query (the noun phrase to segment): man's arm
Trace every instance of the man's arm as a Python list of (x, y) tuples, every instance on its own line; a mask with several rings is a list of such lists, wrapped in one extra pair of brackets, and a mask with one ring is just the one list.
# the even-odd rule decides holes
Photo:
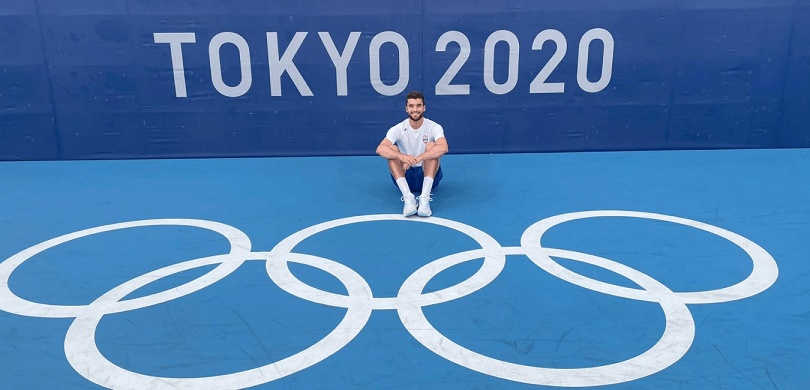
[(382, 157), (388, 160), (397, 160), (403, 163), (407, 163), (410, 167), (417, 163), (417, 158), (413, 156), (394, 151), (394, 147), (392, 142), (388, 138), (384, 138), (381, 142), (377, 148), (376, 153)]
[(438, 159), (449, 151), (447, 141), (445, 137), (441, 137), (435, 141), (435, 146), (428, 151), (427, 151), (416, 158), (417, 163), (427, 160), (432, 159)]

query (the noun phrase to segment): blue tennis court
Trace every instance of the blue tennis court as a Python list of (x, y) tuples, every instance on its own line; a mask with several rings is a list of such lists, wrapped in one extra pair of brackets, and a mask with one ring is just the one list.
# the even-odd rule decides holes
[(0, 162), (0, 352), (0, 387), (7, 389), (218, 389), (241, 388), (274, 389), (526, 389), (562, 387), (602, 387), (614, 389), (803, 389), (810, 381), (810, 330), (808, 238), (810, 234), (810, 149), (761, 150), (446, 155), (442, 162), (445, 177), (433, 195), (433, 217), (401, 217), (400, 192), (391, 184), (385, 161), (377, 157), (325, 157), (28, 162)]

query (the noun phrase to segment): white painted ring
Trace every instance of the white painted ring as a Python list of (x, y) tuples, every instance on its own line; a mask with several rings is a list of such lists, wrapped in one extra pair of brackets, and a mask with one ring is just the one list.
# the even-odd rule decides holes
[(63, 243), (91, 235), (109, 231), (148, 226), (190, 226), (211, 230), (224, 236), (230, 243), (230, 253), (224, 257), (219, 265), (201, 277), (169, 290), (147, 296), (132, 299), (105, 306), (110, 313), (132, 310), (168, 301), (191, 293), (227, 276), (240, 266), (251, 249), (250, 239), (241, 231), (231, 226), (216, 222), (192, 219), (152, 219), (111, 224), (83, 230), (57, 237), (33, 246), (18, 253), (0, 263), (0, 310), (24, 316), (51, 318), (66, 318), (77, 317), (83, 314), (89, 305), (53, 305), (34, 302), (20, 298), (9, 289), (8, 282), (11, 275), (21, 264), (37, 254)]
[[(487, 285), (499, 275), (505, 263), (505, 256), (502, 252), (500, 244), (489, 235), (480, 230), (465, 224), (440, 218), (407, 218), (397, 214), (387, 214), (383, 215), (370, 215), (350, 217), (326, 222), (304, 229), (289, 236), (277, 244), (270, 253), (283, 258), (284, 254), (291, 253), (292, 249), (306, 238), (329, 229), (356, 223), (378, 221), (404, 221), (426, 223), (447, 227), (466, 234), (475, 240), (483, 248), (480, 257), (485, 258), (482, 267), (471, 277), (455, 286), (416, 297), (374, 297), (368, 302), (360, 302), (347, 296), (317, 289), (302, 282), (293, 275), (285, 263), (268, 263), (267, 271), (272, 280), (287, 292), (300, 298), (327, 305), (346, 308), (358, 305), (375, 309), (397, 309), (406, 305), (430, 305), (444, 302), (470, 294)], [(448, 262), (461, 262), (457, 260), (466, 256), (466, 253), (454, 254), (435, 261), (438, 265)], [(424, 267), (433, 267), (431, 262)]]
[[(65, 350), (68, 362), (81, 375), (92, 382), (104, 387), (120, 390), (160, 389), (183, 390), (209, 390), (240, 389), (260, 385), (292, 374), (307, 368), (327, 358), (341, 349), (357, 336), (366, 324), (371, 314), (371, 308), (350, 307), (342, 320), (335, 329), (318, 342), (302, 351), (274, 363), (236, 373), (216, 376), (189, 378), (174, 378), (151, 376), (133, 372), (115, 365), (102, 355), (95, 342), (95, 333), (101, 319), (106, 313), (105, 306), (158, 279), (198, 267), (219, 263), (228, 259), (224, 254), (175, 264), (146, 274), (131, 280), (111, 290), (89, 306), (71, 325), (66, 335)], [(362, 278), (350, 268), (330, 260), (303, 254), (286, 254), (283, 259), (268, 253), (252, 253), (250, 259), (263, 259), (269, 262), (295, 262), (315, 267), (333, 275), (345, 285), (351, 297), (361, 301), (371, 299), (371, 290)]]
[(638, 300), (657, 302), (658, 298), (647, 291), (610, 284), (583, 276), (567, 269), (552, 259), (553, 250), (541, 247), (541, 236), (552, 227), (565, 222), (581, 219), (599, 217), (626, 217), (657, 220), (693, 227), (722, 237), (737, 245), (749, 255), (753, 263), (753, 270), (746, 279), (734, 285), (724, 288), (706, 291), (676, 293), (685, 303), (693, 304), (719, 303), (747, 298), (765, 291), (778, 279), (778, 267), (773, 257), (761, 247), (749, 239), (724, 229), (704, 223), (683, 218), (653, 213), (613, 210), (600, 210), (579, 212), (558, 215), (544, 219), (530, 226), (521, 237), (521, 245), (526, 249), (528, 257), (537, 265), (553, 275), (584, 288), (612, 295)]
[[(420, 306), (401, 307), (397, 312), (406, 329), (424, 346), (438, 355), (463, 367), (491, 376), (517, 382), (538, 385), (568, 387), (602, 386), (631, 381), (654, 374), (677, 362), (688, 350), (694, 340), (695, 328), (693, 317), (684, 302), (665, 286), (649, 276), (622, 264), (595, 256), (577, 252), (558, 250), (554, 255), (587, 263), (613, 271), (635, 282), (661, 299), (658, 303), (662, 306), (666, 319), (666, 327), (660, 340), (651, 348), (640, 355), (624, 361), (604, 366), (583, 368), (567, 369), (536, 367), (511, 363), (485, 356), (458, 345), (441, 334), (427, 319)], [(413, 293), (421, 292), (430, 278), (409, 278), (401, 289)], [(521, 247), (505, 247), (504, 252), (511, 255), (521, 255), (527, 252)], [(434, 276), (445, 269), (437, 267), (432, 270)], [(477, 254), (468, 251), (471, 259)]]

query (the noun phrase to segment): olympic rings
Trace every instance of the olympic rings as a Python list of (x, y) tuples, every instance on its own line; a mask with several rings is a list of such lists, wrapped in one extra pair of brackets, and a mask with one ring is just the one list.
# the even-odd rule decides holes
[[(695, 324), (687, 304), (719, 303), (750, 297), (768, 289), (778, 278), (778, 267), (772, 256), (757, 244), (735, 233), (701, 222), (659, 214), (628, 211), (604, 210), (569, 213), (546, 218), (532, 225), (522, 234), (520, 247), (503, 247), (489, 235), (468, 225), (440, 218), (407, 219), (399, 215), (372, 215), (344, 218), (315, 225), (295, 233), (281, 241), (269, 252), (252, 252), (249, 238), (236, 228), (216, 222), (188, 219), (161, 219), (126, 222), (102, 226), (64, 235), (33, 246), (14, 255), (0, 264), (0, 310), (24, 316), (51, 318), (75, 318), (66, 335), (65, 350), (68, 361), (79, 374), (98, 385), (115, 389), (238, 389), (260, 385), (295, 373), (318, 363), (340, 350), (359, 334), (374, 310), (396, 310), (404, 326), (413, 337), (434, 353), (463, 367), (506, 380), (532, 384), (567, 387), (599, 386), (627, 382), (651, 375), (672, 365), (687, 353), (695, 337)], [(297, 297), (320, 304), (348, 309), (345, 316), (335, 329), (314, 345), (278, 362), (232, 374), (194, 378), (169, 378), (149, 376), (129, 371), (115, 365), (102, 355), (95, 342), (96, 329), (103, 316), (156, 305), (196, 292), (227, 276), (245, 261), (264, 261), (268, 276), (285, 291)], [(428, 322), (421, 307), (461, 298), (480, 290), (494, 280), (505, 267), (507, 255), (525, 255), (535, 264), (551, 274), (578, 286), (613, 296), (659, 303), (664, 311), (666, 326), (660, 340), (646, 352), (625, 361), (598, 367), (560, 369), (526, 366), (494, 359), (469, 350), (446, 338)], [(87, 305), (79, 306), (48, 305), (24, 300), (9, 290), (8, 281), (14, 270), (36, 254), (71, 240), (108, 231), (137, 227), (163, 225), (192, 226), (219, 232), (231, 243), (230, 253), (181, 262), (141, 275), (114, 288)], [(541, 238), (546, 231), (562, 222), (595, 217), (626, 217), (659, 220), (693, 227), (722, 237), (741, 247), (751, 258), (755, 268), (746, 279), (730, 287), (704, 292), (674, 292), (650, 276), (620, 263), (589, 254), (541, 246)], [(292, 252), (293, 248), (308, 237), (335, 227), (369, 221), (403, 221), (428, 223), (451, 228), (471, 236), (482, 248), (454, 254), (429, 262), (410, 275), (393, 298), (375, 297), (368, 283), (356, 272), (344, 265), (325, 258)], [(346, 288), (347, 296), (317, 289), (302, 282), (289, 271), (289, 261), (312, 266), (335, 276)], [(123, 301), (128, 294), (156, 280), (188, 270), (215, 264), (215, 268), (198, 278), (171, 290)], [(430, 280), (449, 267), (479, 258), (485, 259), (482, 266), (474, 275), (459, 284), (431, 293), (422, 292)], [(586, 263), (612, 271), (635, 282), (641, 289), (612, 285), (572, 272), (553, 260), (552, 256)]]

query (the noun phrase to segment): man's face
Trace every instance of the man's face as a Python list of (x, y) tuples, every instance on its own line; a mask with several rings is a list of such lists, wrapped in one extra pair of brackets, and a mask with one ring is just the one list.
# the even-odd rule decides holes
[(419, 121), (423, 116), (425, 110), (425, 106), (422, 99), (408, 99), (407, 101), (406, 110), (411, 120), (415, 121)]

